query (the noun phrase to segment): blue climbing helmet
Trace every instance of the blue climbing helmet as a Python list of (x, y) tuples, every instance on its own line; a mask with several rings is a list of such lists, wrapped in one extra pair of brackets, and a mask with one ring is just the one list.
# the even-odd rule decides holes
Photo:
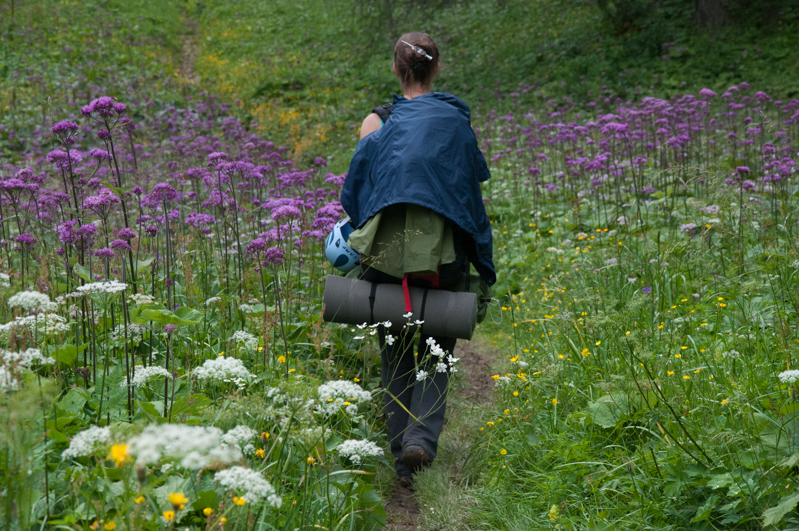
[(333, 229), (326, 239), (325, 255), (333, 267), (343, 272), (349, 272), (360, 264), (360, 253), (354, 250), (347, 245), (347, 241), (351, 233), (355, 230), (350, 222), (350, 217), (348, 216), (336, 223)]

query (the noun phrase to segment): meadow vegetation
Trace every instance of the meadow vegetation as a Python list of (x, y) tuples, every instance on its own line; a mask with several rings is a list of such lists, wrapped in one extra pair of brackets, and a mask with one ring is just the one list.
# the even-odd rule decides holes
[[(386, 520), (382, 502), (390, 495), (375, 330), (324, 325), (320, 318), (323, 275), (330, 273), (320, 242), (343, 213), (337, 199), (362, 117), (398, 90), (389, 69), (392, 35), (414, 27), (428, 29), (440, 43), (445, 64), (436, 88), (458, 94), (471, 104), (476, 132), (493, 174), (482, 190), (494, 233), (500, 311), (482, 325), (480, 343), (495, 357), (493, 400), (476, 405), (453, 401), (456, 414), (446, 427), (437, 464), (417, 479), (424, 529), (754, 529), (798, 526), (799, 409), (796, 405), (799, 257), (797, 253), (796, 142), (799, 132), (796, 55), (787, 52), (799, 26), (799, 10), (788, 4), (755, 11), (735, 2), (724, 27), (697, 28), (689, 2), (631, 2), (494, 1), (444, 2), (199, 2), (94, 1), (82, 4), (48, 0), (0, 8), (0, 418), (1, 523), (5, 530), (54, 525), (71, 529), (297, 529), (380, 529)], [(196, 63), (186, 65), (187, 48), (196, 51)]]

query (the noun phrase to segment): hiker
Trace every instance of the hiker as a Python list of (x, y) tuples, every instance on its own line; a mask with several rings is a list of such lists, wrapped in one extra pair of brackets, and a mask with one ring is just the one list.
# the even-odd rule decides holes
[[(413, 313), (412, 319), (422, 319), (419, 308), (409, 308), (408, 286), (452, 290), (468, 276), (471, 263), (487, 286), (495, 282), (490, 224), (483, 203), (479, 184), (491, 177), (470, 123), (470, 110), (464, 102), (450, 94), (431, 91), (432, 82), (440, 68), (439, 50), (434, 40), (426, 33), (412, 32), (402, 36), (395, 45), (393, 69), (399, 79), (403, 97), (395, 95), (393, 103), (376, 108), (362, 123), (359, 142), (343, 187), (341, 202), (356, 230), (350, 234), (347, 244), (361, 255), (359, 278), (375, 283), (403, 284), (406, 295), (406, 310)], [(382, 378), (389, 438), (400, 485), (410, 486), (413, 474), (433, 462), (444, 420), (449, 369), (438, 373), (435, 360), (425, 365), (421, 360), (429, 360), (430, 339), (422, 333), (416, 350), (410, 341), (386, 341), (386, 330), (379, 329)], [(431, 339), (448, 354), (453, 354), (456, 338), (436, 337)], [(417, 370), (427, 372), (427, 377), (417, 380)], [(416, 367), (415, 352), (420, 366)]]

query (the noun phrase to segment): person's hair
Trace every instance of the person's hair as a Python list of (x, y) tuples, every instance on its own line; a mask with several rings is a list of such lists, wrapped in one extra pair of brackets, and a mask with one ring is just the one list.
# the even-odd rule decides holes
[[(439, 52), (436, 42), (425, 32), (411, 32), (405, 34), (396, 42), (394, 53), (394, 63), (404, 88), (418, 83), (426, 87), (430, 86), (439, 64)], [(416, 52), (409, 46), (401, 41), (403, 40), (424, 50), (433, 59), (430, 60)]]

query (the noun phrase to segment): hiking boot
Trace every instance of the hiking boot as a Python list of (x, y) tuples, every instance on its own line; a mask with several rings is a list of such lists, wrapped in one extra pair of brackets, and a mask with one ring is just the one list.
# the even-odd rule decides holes
[(430, 461), (428, 453), (426, 450), (419, 446), (412, 445), (406, 447), (403, 451), (402, 458), (402, 462), (407, 469), (413, 474), (417, 472), (422, 468), (430, 466)]

